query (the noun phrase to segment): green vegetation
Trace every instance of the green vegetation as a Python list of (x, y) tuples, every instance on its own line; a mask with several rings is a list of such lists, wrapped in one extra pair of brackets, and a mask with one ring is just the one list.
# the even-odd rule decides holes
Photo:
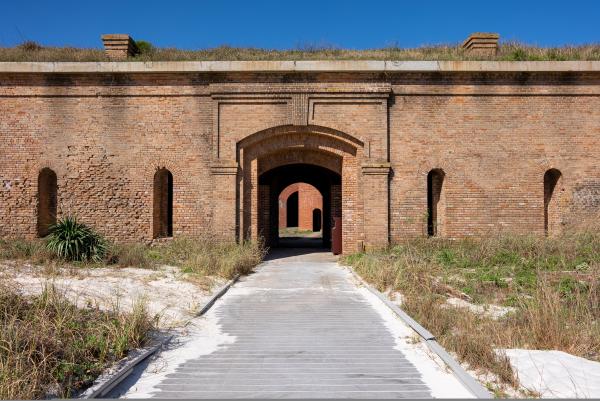
[[(151, 246), (138, 243), (109, 243), (85, 225), (83, 240), (70, 232), (76, 229), (71, 226), (74, 221), (69, 221), (69, 229), (61, 230), (61, 235), (56, 239), (51, 235), (47, 241), (40, 239), (32, 240), (16, 239), (12, 240), (0, 239), (0, 260), (26, 260), (38, 265), (67, 264), (73, 267), (132, 267), (153, 269), (161, 265), (178, 266), (185, 272), (197, 277), (216, 276), (229, 279), (241, 274), (247, 274), (263, 260), (266, 250), (261, 243), (249, 242), (238, 243), (216, 240), (208, 235), (196, 237), (181, 237)], [(91, 231), (94, 239), (89, 248), (84, 245)], [(70, 233), (68, 237), (63, 231)], [(99, 249), (99, 242), (103, 248)]]
[(155, 51), (155, 48), (150, 42), (142, 40), (137, 40), (139, 41), (135, 41), (135, 43), (138, 49), (139, 53), (139, 55), (145, 56), (150, 55)]
[[(558, 61), (569, 60), (600, 60), (600, 44), (544, 48), (514, 42), (500, 43), (498, 53), (494, 56), (469, 55), (458, 45), (425, 46), (416, 48), (401, 48), (394, 46), (385, 48), (360, 50), (342, 49), (330, 46), (305, 46), (296, 49), (280, 50), (253, 48), (240, 48), (225, 46), (210, 49), (192, 50), (169, 48), (156, 48), (148, 42), (138, 40), (137, 45), (141, 52), (134, 58), (127, 61), (179, 61), (250, 60), (426, 60), (470, 60), (531, 61), (554, 60)], [(0, 61), (109, 61), (103, 50), (94, 48), (44, 47), (34, 42), (27, 42), (13, 48), (0, 48)]]
[(106, 253), (106, 243), (102, 236), (86, 225), (77, 221), (76, 217), (72, 216), (66, 216), (50, 227), (47, 243), (47, 248), (60, 258), (70, 261), (87, 261), (98, 262), (102, 261)]
[(91, 384), (96, 377), (112, 363), (124, 357), (129, 350), (145, 345), (155, 322), (149, 317), (143, 302), (138, 302), (130, 313), (123, 313), (116, 307), (109, 312), (90, 307), (82, 309), (76, 307), (52, 287), (47, 287), (39, 296), (25, 297), (0, 282), (0, 399), (27, 399), (57, 397), (70, 397)]
[(322, 236), (321, 232), (315, 232), (311, 230), (301, 229), (297, 227), (287, 227), (279, 229), (279, 237), (309, 237)]
[[(352, 255), (344, 258), (362, 277), (382, 290), (390, 289), (403, 295), (403, 309), (433, 333), (443, 345), (457, 354), (460, 360), (474, 367), (495, 373), (505, 384), (516, 385), (517, 381), (506, 358), (495, 353), (496, 348), (557, 349), (600, 362), (600, 234), (596, 227), (568, 232), (555, 238), (541, 238), (525, 236), (507, 236), (477, 240), (418, 239), (399, 244), (385, 251)], [(508, 306), (515, 309), (501, 317), (471, 312), (463, 308), (453, 307), (446, 302), (451, 297), (482, 305), (488, 309), (490, 304)]]

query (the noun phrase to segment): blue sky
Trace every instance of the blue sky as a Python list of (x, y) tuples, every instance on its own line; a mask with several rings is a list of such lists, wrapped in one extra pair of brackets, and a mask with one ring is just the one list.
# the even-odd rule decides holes
[(46, 1), (0, 0), (0, 46), (12, 46), (26, 40), (34, 40), (44, 45), (91, 47), (101, 47), (100, 34), (105, 33), (129, 33), (136, 39), (145, 39), (160, 47), (171, 46), (194, 49), (223, 45), (274, 48), (294, 48), (315, 45), (327, 45), (356, 49), (380, 47), (396, 44), (402, 47), (411, 47), (428, 44), (461, 42), (472, 31), (500, 32), (502, 40), (517, 40), (544, 46), (592, 43), (600, 43), (600, 1), (509, 0), (453, 1), (388, 1), (384, 0), (342, 1), (313, 0), (273, 1), (200, 0), (196, 1), (171, 0), (167, 1), (59, 0)]

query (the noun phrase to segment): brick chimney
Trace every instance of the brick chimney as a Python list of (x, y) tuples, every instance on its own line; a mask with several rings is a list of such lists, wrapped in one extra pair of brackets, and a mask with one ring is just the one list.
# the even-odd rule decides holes
[(472, 34), (462, 43), (462, 48), (472, 55), (491, 56), (496, 55), (498, 47), (499, 34), (495, 33), (489, 33), (477, 32)]
[(106, 34), (101, 36), (106, 54), (111, 60), (123, 60), (133, 56), (138, 53), (138, 49), (132, 37), (127, 34)]

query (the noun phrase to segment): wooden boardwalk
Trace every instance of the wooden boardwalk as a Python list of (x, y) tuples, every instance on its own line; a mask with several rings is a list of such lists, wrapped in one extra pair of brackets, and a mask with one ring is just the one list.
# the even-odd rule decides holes
[[(267, 261), (258, 270), (235, 285), (213, 308), (222, 332), (235, 337), (234, 341), (209, 354), (183, 362), (153, 387), (157, 390), (150, 395), (161, 398), (432, 398), (431, 383), (426, 383), (420, 370), (398, 349), (395, 336), (387, 327), (380, 314), (359, 290), (350, 273), (324, 255), (315, 254), (307, 257)], [(469, 397), (469, 393), (450, 375), (450, 383), (461, 388), (448, 392)]]

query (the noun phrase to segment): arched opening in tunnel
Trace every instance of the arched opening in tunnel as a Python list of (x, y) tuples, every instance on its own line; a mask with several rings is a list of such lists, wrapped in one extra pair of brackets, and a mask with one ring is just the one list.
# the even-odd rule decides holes
[[(259, 207), (262, 218), (259, 229), (262, 233), (269, 247), (287, 247), (302, 248), (306, 247), (325, 248), (329, 249), (331, 245), (331, 232), (333, 217), (341, 217), (341, 197), (339, 193), (341, 186), (341, 176), (337, 173), (324, 167), (308, 164), (290, 164), (277, 167), (262, 173), (259, 177), (259, 185), (265, 192), (260, 196), (263, 201)], [(287, 227), (290, 205), (298, 210), (292, 211), (297, 227)], [(298, 202), (288, 200), (293, 196), (298, 196)], [(318, 215), (320, 221), (316, 224), (314, 219)], [(298, 230), (291, 233), (290, 228)], [(315, 226), (319, 231), (314, 231)]]
[[(285, 228), (299, 228), (299, 191), (295, 191), (286, 198), (285, 203)], [(281, 220), (280, 223), (281, 226)]]
[(323, 197), (320, 191), (315, 187), (307, 183), (302, 182), (291, 184), (282, 190), (278, 197), (278, 214), (279, 238), (286, 238), (288, 243), (294, 238), (305, 238), (310, 239), (322, 239), (322, 234), (321, 230), (322, 222), (321, 211), (323, 207)]

